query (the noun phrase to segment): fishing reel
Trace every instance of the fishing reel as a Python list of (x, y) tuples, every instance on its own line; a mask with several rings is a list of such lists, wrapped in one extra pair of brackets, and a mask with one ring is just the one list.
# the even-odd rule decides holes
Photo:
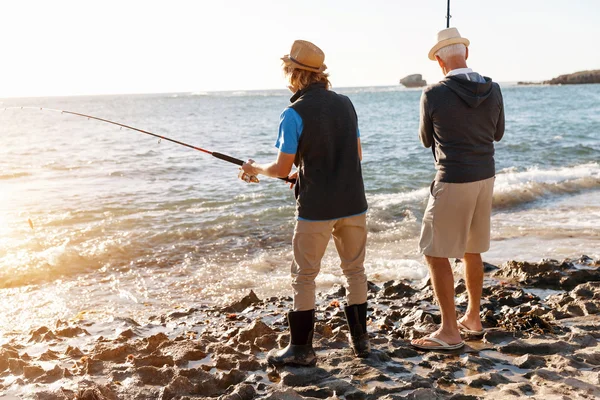
[(257, 176), (248, 174), (243, 169), (242, 171), (241, 167), (238, 176), (238, 178), (246, 182), (247, 183), (259, 183)]

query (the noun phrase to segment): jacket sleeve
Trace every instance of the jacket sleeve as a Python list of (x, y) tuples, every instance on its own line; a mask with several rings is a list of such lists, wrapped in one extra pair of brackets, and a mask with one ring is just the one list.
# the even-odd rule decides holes
[(499, 96), (499, 108), (500, 106), (498, 121), (496, 125), (496, 131), (494, 135), (494, 140), (499, 142), (502, 138), (504, 134), (505, 128), (505, 119), (503, 99), (502, 95), (498, 86)]
[(433, 122), (430, 115), (428, 103), (426, 94), (424, 91), (421, 97), (420, 108), (420, 121), (419, 134), (420, 140), (424, 147), (428, 148), (432, 146), (434, 141), (433, 136), (434, 131), (433, 126)]

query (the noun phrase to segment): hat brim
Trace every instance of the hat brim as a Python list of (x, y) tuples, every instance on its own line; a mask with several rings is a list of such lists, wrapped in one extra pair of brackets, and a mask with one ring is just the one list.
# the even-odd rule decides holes
[(286, 66), (292, 66), (297, 69), (301, 69), (319, 73), (325, 71), (327, 68), (326, 64), (323, 64), (319, 67), (313, 67), (306, 65), (301, 64), (294, 60), (288, 55), (284, 55), (281, 59)]
[(454, 44), (464, 44), (467, 48), (470, 44), (470, 41), (466, 38), (452, 38), (440, 41), (434, 46), (432, 48), (429, 52), (428, 57), (430, 60), (434, 61), (436, 60), (435, 55), (441, 48)]

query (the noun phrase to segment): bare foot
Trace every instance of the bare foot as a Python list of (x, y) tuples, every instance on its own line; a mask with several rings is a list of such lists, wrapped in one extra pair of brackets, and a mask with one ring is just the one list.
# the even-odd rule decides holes
[(471, 317), (466, 315), (459, 319), (460, 323), (470, 330), (475, 331), (480, 331), (483, 329), (480, 317), (478, 315), (475, 317)]
[[(440, 340), (450, 345), (454, 345), (462, 342), (461, 336), (458, 330), (455, 332), (448, 332), (444, 331), (440, 328), (429, 336)], [(410, 342), (417, 345), (426, 346), (432, 345), (433, 346), (438, 346), (439, 344), (427, 339), (426, 337), (422, 337), (424, 338), (415, 339)]]

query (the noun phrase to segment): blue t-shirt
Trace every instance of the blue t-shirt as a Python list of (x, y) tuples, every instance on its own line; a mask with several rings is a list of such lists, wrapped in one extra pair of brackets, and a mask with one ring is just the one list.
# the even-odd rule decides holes
[[(286, 108), (280, 115), (279, 133), (275, 145), (281, 152), (289, 154), (296, 154), (298, 147), (299, 140), (303, 130), (303, 121), (299, 114), (292, 108)], [(357, 138), (360, 138), (360, 132), (357, 127)]]
[[(296, 154), (298, 147), (299, 140), (303, 130), (303, 121), (299, 114), (293, 108), (287, 108), (281, 113), (280, 118), (279, 133), (275, 145), (281, 152), (289, 154)], [(360, 138), (360, 131), (357, 127), (357, 138)], [(298, 220), (307, 221), (312, 221), (299, 217)], [(365, 212), (356, 215), (361, 215), (367, 212)], [(346, 217), (352, 217), (353, 215)]]

